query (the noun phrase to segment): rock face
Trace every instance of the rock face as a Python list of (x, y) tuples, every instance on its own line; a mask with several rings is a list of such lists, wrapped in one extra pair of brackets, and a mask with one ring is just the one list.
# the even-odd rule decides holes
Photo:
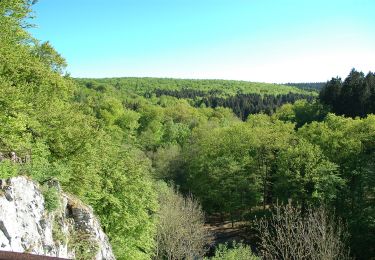
[[(16, 177), (6, 180), (0, 180), (0, 250), (5, 251), (21, 252), (33, 254), (72, 259), (115, 259), (109, 242), (91, 208), (84, 205), (77, 199), (62, 192), (58, 183), (53, 181), (42, 187), (25, 177)], [(57, 205), (53, 210), (47, 210), (46, 198), (42, 195), (46, 189), (53, 189), (56, 195)]]

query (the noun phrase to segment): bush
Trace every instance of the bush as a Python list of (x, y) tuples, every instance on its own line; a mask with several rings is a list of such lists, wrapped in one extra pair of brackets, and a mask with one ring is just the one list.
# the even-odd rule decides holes
[(58, 220), (56, 216), (55, 217), (52, 226), (52, 236), (55, 243), (55, 245), (65, 245), (67, 242), (67, 235), (63, 232), (62, 227), (62, 225), (58, 222), (63, 220), (59, 219), (61, 220)]
[(42, 188), (42, 192), (45, 202), (45, 209), (49, 212), (51, 212), (57, 209), (60, 205), (60, 201), (59, 194), (58, 190), (54, 187), (50, 187), (44, 186)]
[(20, 165), (14, 163), (9, 160), (4, 160), (0, 162), (0, 179), (9, 179), (9, 178), (18, 176), (20, 169)]
[(347, 233), (341, 221), (335, 221), (335, 218), (329, 215), (326, 209), (322, 207), (316, 208), (309, 208), (302, 211), (299, 207), (295, 207), (290, 204), (283, 206), (276, 205), (273, 214), (268, 218), (264, 218), (257, 220), (255, 225), (258, 232), (260, 242), (259, 247), (261, 255), (264, 259), (317, 259), (332, 260), (341, 259), (339, 260), (349, 259), (349, 253), (344, 242), (347, 237)]
[(204, 225), (204, 214), (199, 203), (191, 197), (187, 197), (185, 198), (172, 187), (169, 187), (164, 183), (159, 186), (159, 203), (160, 207), (158, 212), (158, 216), (156, 242), (157, 243), (155, 259), (186, 259), (188, 260), (202, 257), (206, 250), (205, 246), (207, 235), (207, 231)]
[(261, 258), (259, 258), (253, 254), (251, 248), (248, 246), (240, 243), (236, 244), (235, 241), (232, 246), (233, 247), (228, 247), (228, 245), (226, 244), (220, 244), (216, 250), (215, 252), (215, 256), (211, 258), (208, 259), (213, 260), (257, 260)]
[(91, 235), (82, 231), (73, 230), (68, 245), (69, 249), (73, 250), (75, 254), (75, 259), (78, 260), (82, 260), (95, 259), (95, 255), (96, 255), (99, 249), (99, 245), (98, 244)]

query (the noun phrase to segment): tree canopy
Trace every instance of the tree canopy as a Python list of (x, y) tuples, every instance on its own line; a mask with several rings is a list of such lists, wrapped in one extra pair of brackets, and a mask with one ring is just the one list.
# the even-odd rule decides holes
[[(292, 87), (273, 84), (217, 80), (186, 80), (143, 78), (73, 79), (66, 74), (66, 62), (50, 43), (37, 41), (27, 31), (30, 20), (33, 1), (21, 0), (1, 0), (0, 8), (0, 179), (18, 175), (26, 175), (42, 183), (53, 178), (59, 180), (65, 189), (92, 206), (110, 240), (118, 259), (149, 259), (155, 257), (159, 245), (157, 236), (164, 213), (185, 217), (191, 205), (199, 213), (198, 220), (203, 223), (203, 211), (207, 214), (219, 214), (223, 220), (253, 220), (254, 214), (266, 214), (277, 202), (291, 203), (301, 209), (303, 215), (308, 209), (324, 205), (347, 223), (350, 234), (350, 244), (353, 256), (363, 259), (374, 257), (375, 229), (375, 141), (375, 96), (374, 73), (365, 74), (353, 70), (345, 80), (334, 78), (325, 85), (316, 100), (317, 93)], [(237, 245), (230, 253), (226, 247), (219, 247), (214, 259), (232, 259), (239, 255), (257, 259), (247, 246)], [(182, 195), (166, 188), (160, 192), (159, 183), (164, 181), (176, 185)], [(177, 203), (171, 212), (161, 212), (169, 200)], [(164, 219), (164, 225), (171, 228), (164, 235), (169, 238), (174, 226)], [(187, 219), (183, 226), (190, 232)], [(178, 237), (185, 243), (190, 243), (185, 237)], [(194, 248), (199, 256), (204, 251)], [(191, 193), (195, 201), (188, 200)]]

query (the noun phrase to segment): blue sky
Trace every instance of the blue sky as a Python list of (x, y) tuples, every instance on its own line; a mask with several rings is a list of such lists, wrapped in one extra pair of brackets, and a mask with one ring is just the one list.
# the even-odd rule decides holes
[(375, 70), (375, 1), (370, 0), (194, 0), (40, 0), (34, 7), (37, 28), (30, 30), (34, 36), (43, 41), (49, 40), (52, 44), (66, 59), (69, 65), (67, 70), (75, 77), (123, 77), (136, 76), (190, 78), (209, 78), (232, 79), (267, 82), (308, 82), (325, 81), (336, 75), (345, 77), (353, 67), (366, 72)]

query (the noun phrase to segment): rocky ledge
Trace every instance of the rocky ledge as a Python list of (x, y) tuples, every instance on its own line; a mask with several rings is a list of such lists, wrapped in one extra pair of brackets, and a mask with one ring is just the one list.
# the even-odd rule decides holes
[(26, 253), (72, 259), (115, 259), (107, 237), (103, 231), (98, 220), (94, 215), (92, 209), (84, 204), (76, 198), (70, 195), (63, 193), (58, 182), (52, 180), (41, 186), (26, 177), (15, 177), (7, 180), (0, 180), (0, 250)]

